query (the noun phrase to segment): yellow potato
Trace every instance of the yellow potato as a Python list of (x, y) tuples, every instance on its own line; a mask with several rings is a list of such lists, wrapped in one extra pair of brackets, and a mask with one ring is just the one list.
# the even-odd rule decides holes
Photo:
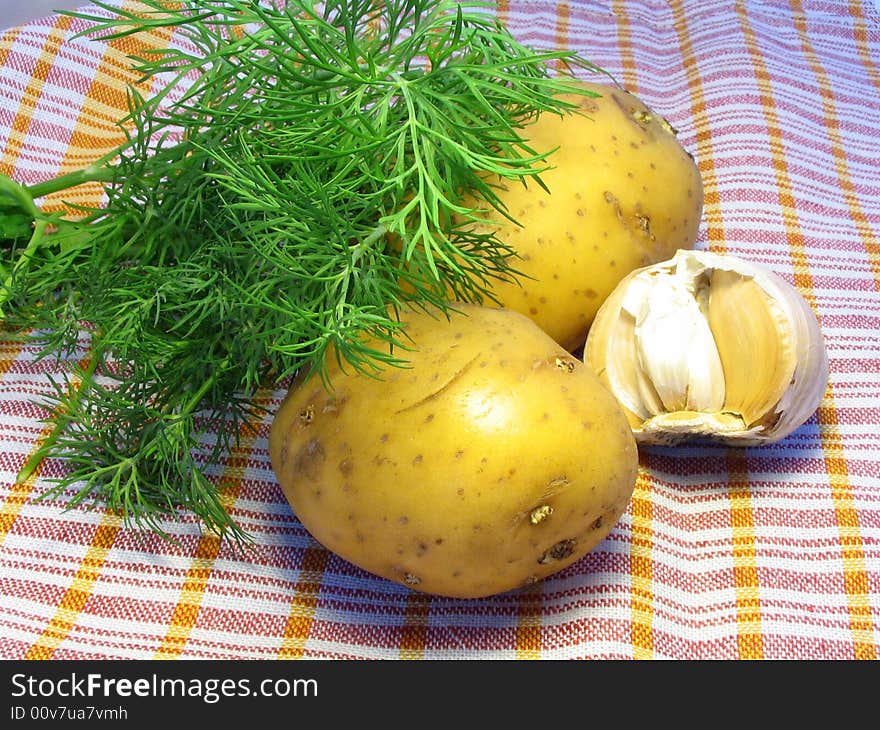
[[(519, 255), (511, 264), (524, 275), (517, 281), (493, 284), (492, 290), (501, 305), (529, 316), (571, 353), (581, 347), (597, 310), (619, 281), (634, 269), (669, 259), (676, 249), (694, 247), (702, 215), (703, 191), (699, 169), (666, 121), (646, 107), (639, 99), (615, 86), (584, 82), (585, 87), (602, 95), (596, 98), (575, 94), (565, 97), (578, 102), (582, 113), (542, 114), (521, 132), (535, 150), (545, 152), (559, 147), (547, 160), (554, 167), (541, 175), (551, 194), (532, 181), (525, 185), (498, 179), (501, 199), (519, 226), (514, 225), (492, 210), (489, 215), (490, 222), (477, 228), (493, 231)], [(469, 207), (482, 207), (472, 199), (467, 199)]]
[(402, 316), (416, 349), (405, 354), (410, 367), (385, 369), (379, 379), (340, 370), (330, 357), (331, 391), (316, 377), (295, 382), (275, 417), (269, 440), (271, 461), (281, 487), (304, 527), (324, 546), (363, 569), (423, 592), (461, 598), (487, 596), (535, 582), (576, 562), (609, 533), (628, 504), (636, 479), (638, 450), (621, 408), (590, 370), (566, 352), (529, 319), (509, 310), (461, 304), (450, 320), (416, 311)]

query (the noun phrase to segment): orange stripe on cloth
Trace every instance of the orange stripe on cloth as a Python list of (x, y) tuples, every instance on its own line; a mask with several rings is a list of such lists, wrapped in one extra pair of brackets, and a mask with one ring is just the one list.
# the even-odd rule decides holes
[(330, 557), (330, 552), (321, 546), (309, 547), (304, 552), (300, 569), (300, 577), (294, 587), (294, 592), (280, 647), (277, 659), (298, 659), (304, 656), (305, 648), (313, 626), (324, 574)]
[(654, 508), (650, 482), (646, 476), (646, 470), (640, 469), (630, 503), (632, 526), (632, 541), (630, 557), (631, 591), (630, 607), (631, 613), (631, 637), (634, 659), (648, 659), (653, 657), (655, 642), (653, 626), (654, 610), (653, 575), (653, 524)]
[(431, 597), (426, 594), (413, 591), (408, 597), (401, 634), (400, 649), (400, 659), (407, 660), (423, 659), (425, 647), (427, 643), (427, 634), (428, 618), (431, 601)]
[(97, 528), (70, 586), (66, 590), (52, 619), (28, 650), (25, 659), (32, 660), (44, 660), (51, 659), (55, 651), (67, 637), (74, 626), (90, 595), (94, 584), (100, 575), (104, 562), (121, 526), (122, 522), (119, 517), (108, 513), (103, 516)]
[(694, 121), (697, 150), (695, 155), (703, 182), (704, 218), (707, 224), (707, 236), (711, 246), (723, 246), (724, 236), (720, 227), (721, 221), (721, 209), (716, 170), (712, 155), (711, 123), (708, 117), (704, 91), (699, 69), (688, 29), (688, 13), (683, 6), (681, 0), (673, 0), (670, 4), (672, 9), (674, 24), (679, 39), (679, 49), (691, 99), (691, 117)]
[(764, 655), (761, 616), (760, 585), (757, 564), (754, 515), (745, 453), (741, 448), (729, 448), (726, 455), (732, 540), (734, 582), (736, 601), (737, 631), (737, 652), (740, 659), (762, 659)]
[(55, 19), (53, 27), (49, 31), (30, 79), (22, 96), (22, 100), (12, 123), (7, 141), (0, 163), (0, 174), (12, 177), (17, 162), (30, 126), (34, 111), (46, 80), (63, 43), (67, 31), (72, 21), (70, 17), (59, 16)]
[(622, 79), (620, 79), (625, 89), (638, 96), (637, 73), (629, 19), (627, 12), (628, 3), (624, 0), (615, 0), (612, 5), (612, 11), (617, 19), (617, 43), (621, 56)]
[[(556, 2), (556, 25), (555, 38), (556, 48), (560, 50), (569, 48), (569, 30), (570, 10), (569, 3), (565, 2)], [(564, 64), (558, 60), (557, 65), (559, 71), (565, 71)]]
[[(43, 466), (41, 461), (30, 475), (22, 481), (17, 480), (11, 486), (7, 495), (0, 503), (0, 545), (4, 542), (24, 506), (30, 502), (35, 485)], [(54, 423), (47, 423), (41, 430), (33, 447), (24, 463), (23, 468), (34, 457), (44, 442), (50, 435), (54, 427)], [(22, 349), (22, 345), (18, 344), (13, 353), (4, 352), (0, 361), (0, 380), (4, 376), (15, 361)], [(88, 355), (77, 364), (84, 370), (88, 365), (89, 361)], [(77, 388), (79, 380), (71, 379), (71, 388)]]
[[(41, 470), (39, 466), (26, 480), (13, 482), (6, 495), (0, 502), (0, 546), (4, 542), (25, 505), (30, 502), (35, 483)], [(29, 458), (36, 452), (42, 442), (48, 437), (52, 430), (52, 426), (48, 425), (42, 429), (38, 439), (37, 444), (29, 455)], [(13, 360), (0, 362), (0, 371), (5, 372), (9, 367)]]
[[(876, 288), (880, 291), (880, 245), (857, 192), (848, 166), (846, 145), (843, 144), (840, 129), (840, 121), (835, 102), (834, 93), (828, 74), (823, 67), (810, 41), (803, 4), (800, 0), (793, 0), (794, 24), (801, 42), (803, 53), (819, 85), (822, 103), (822, 108), (839, 185), (849, 212), (849, 217), (856, 229), (862, 242), (870, 263)], [(868, 55), (867, 69), (874, 69), (874, 80), (876, 85), (877, 75)], [(864, 41), (860, 45), (864, 48)]]
[(0, 37), (0, 68), (6, 65), (10, 52), (14, 44), (20, 33), (21, 27), (20, 26), (4, 31)]
[(867, 76), (872, 82), (875, 88), (880, 92), (880, 73), (869, 48), (868, 25), (864, 12), (864, 4), (858, 0), (851, 0), (849, 4), (849, 12), (853, 19), (854, 31), (854, 39), (859, 57), (865, 68)]
[(876, 660), (878, 656), (877, 644), (874, 640), (873, 618), (870, 597), (870, 588), (858, 510), (854, 503), (847, 465), (839, 432), (835, 409), (826, 406), (819, 411), (820, 428), (823, 434), (826, 468), (829, 478), (840, 540), (843, 568), (844, 589), (846, 593), (849, 616), (849, 626), (853, 641), (853, 658), (859, 660)]
[[(129, 56), (139, 56), (148, 50), (166, 47), (174, 32), (170, 29), (164, 28), (120, 38), (109, 41), (91, 81), (59, 171), (61, 175), (77, 170), (112, 151), (125, 141), (126, 135), (118, 123), (128, 112), (127, 90), (130, 86), (144, 93), (150, 93), (152, 80), (140, 81), (140, 74), (132, 70)], [(97, 205), (102, 200), (103, 188), (100, 183), (90, 182), (71, 190), (61, 191), (47, 197), (42, 206), (48, 211), (61, 210), (66, 203)], [(144, 7), (139, 2), (127, 2), (122, 6), (129, 11)]]
[(538, 583), (521, 590), (518, 603), (518, 613), (515, 644), (517, 659), (534, 660), (541, 658), (542, 638), (543, 597), (542, 584)]

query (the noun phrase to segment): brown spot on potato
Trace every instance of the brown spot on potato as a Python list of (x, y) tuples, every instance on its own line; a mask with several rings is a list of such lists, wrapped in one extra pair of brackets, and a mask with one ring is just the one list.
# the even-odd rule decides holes
[(407, 516), (403, 515), (405, 516), (400, 516), (398, 519), (398, 523), (403, 526), (404, 525), (408, 524), (409, 520)]
[(349, 476), (353, 468), (353, 465), (350, 459), (346, 458), (339, 462), (338, 467), (339, 471), (345, 476)]
[(301, 411), (299, 415), (299, 419), (302, 425), (308, 425), (313, 421), (314, 417), (314, 405), (309, 405)]
[(325, 451), (319, 439), (312, 438), (298, 450), (294, 458), (293, 467), (295, 473), (301, 474), (311, 481), (318, 481), (325, 459)]
[(418, 454), (413, 458), (412, 463), (413, 465), (417, 465), (422, 463), (423, 459), (423, 455), (422, 454)]
[(600, 515), (598, 518), (591, 523), (590, 528), (592, 530), (597, 530), (601, 528), (603, 524), (603, 516)]
[(569, 557), (573, 554), (576, 543), (576, 539), (566, 539), (558, 542), (542, 554), (542, 556), (538, 559), (538, 563), (543, 565), (562, 560)]
[(409, 572), (405, 572), (403, 578), (403, 582), (409, 585), (418, 585), (421, 583), (421, 579), (417, 576)]

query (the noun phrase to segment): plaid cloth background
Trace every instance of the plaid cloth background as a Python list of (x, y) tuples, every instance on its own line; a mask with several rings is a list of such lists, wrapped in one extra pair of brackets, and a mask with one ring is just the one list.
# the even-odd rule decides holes
[[(871, 3), (852, 0), (585, 0), (581, 2), (498, 2), (497, 11), (521, 39), (539, 47), (571, 47), (605, 68), (680, 130), (680, 140), (697, 158), (705, 184), (705, 212), (698, 246), (766, 263), (800, 288), (819, 316), (830, 355), (830, 384), (817, 414), (783, 443), (742, 450), (710, 446), (642, 449), (638, 484), (629, 508), (608, 538), (573, 567), (527, 590), (465, 602), (421, 595), (366, 574), (318, 546), (301, 527), (273, 479), (267, 455), (268, 423), (224, 464), (235, 486), (225, 494), (226, 503), (257, 544), (247, 556), (199, 531), (194, 522), (168, 526), (180, 537), (178, 546), (126, 527), (99, 509), (64, 511), (65, 501), (36, 501), (56, 465), (50, 464), (26, 484), (15, 485), (16, 473), (40, 440), (43, 426), (31, 401), (48, 390), (49, 363), (36, 364), (32, 352), (0, 341), (0, 657), (7, 659), (134, 658), (463, 658), (876, 659), (880, 650), (880, 351), (880, 15)], [(72, 38), (82, 23), (53, 15), (0, 35), (0, 171), (28, 184), (80, 167), (115, 146), (129, 53), (175, 41), (163, 33), (105, 44)], [(69, 201), (94, 200), (99, 190), (85, 185)], [(282, 392), (265, 395), (275, 405)]]

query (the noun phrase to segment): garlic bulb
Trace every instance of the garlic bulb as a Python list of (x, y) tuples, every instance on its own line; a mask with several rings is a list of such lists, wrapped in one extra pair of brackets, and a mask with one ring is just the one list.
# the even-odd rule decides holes
[(636, 270), (623, 279), (601, 307), (591, 327), (584, 351), (584, 361), (599, 375), (619, 401), (639, 443), (674, 444), (693, 437), (709, 437), (734, 445), (755, 445), (781, 440), (801, 425), (815, 412), (825, 393), (828, 377), (827, 353), (817, 319), (799, 291), (769, 269), (735, 257), (696, 250), (678, 250), (671, 260)]

